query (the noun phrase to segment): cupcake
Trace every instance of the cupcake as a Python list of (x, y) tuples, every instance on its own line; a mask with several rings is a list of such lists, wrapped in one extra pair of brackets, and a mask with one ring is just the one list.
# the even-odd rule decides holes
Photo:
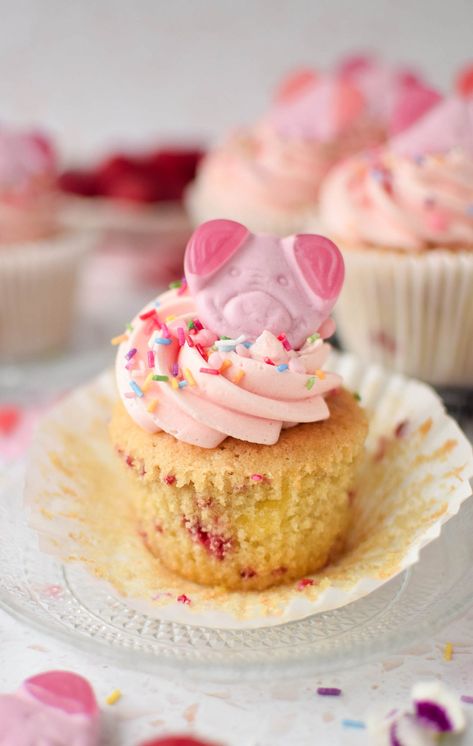
[(340, 160), (368, 146), (382, 142), (392, 131), (400, 129), (438, 100), (439, 95), (413, 75), (387, 66), (375, 60), (366, 58), (346, 64), (337, 70), (321, 75), (302, 70), (284, 80), (270, 110), (255, 126), (237, 130), (206, 156), (200, 165), (196, 181), (189, 191), (188, 206), (195, 225), (204, 220), (221, 217), (239, 220), (256, 230), (272, 232), (282, 236), (302, 229), (309, 217), (316, 214), (320, 185), (331, 168)]
[(117, 152), (103, 158), (94, 166), (66, 170), (60, 175), (59, 184), (65, 195), (65, 216), (71, 226), (94, 231), (99, 237), (99, 252), (96, 256), (99, 274), (113, 277), (117, 282), (117, 268), (121, 267), (127, 283), (132, 276), (141, 284), (165, 286), (181, 271), (184, 249), (192, 231), (183, 203), (184, 190), (194, 177), (202, 152), (196, 148), (168, 147), (135, 153)]
[(344, 346), (369, 362), (375, 362), (440, 385), (470, 386), (473, 382), (473, 231), (473, 99), (454, 96), (441, 103), (408, 130), (394, 138), (380, 150), (355, 156), (336, 168), (325, 181), (321, 196), (321, 218), (328, 235), (338, 242), (344, 254), (347, 276), (336, 314), (339, 334)]
[(56, 155), (48, 139), (34, 132), (17, 132), (1, 126), (0, 131), (0, 360), (27, 358), (56, 349), (65, 343), (69, 335), (72, 319), (74, 294), (80, 263), (84, 255), (85, 247), (84, 240), (62, 227), (60, 220), (60, 198), (56, 188), (57, 170)]
[(324, 340), (335, 330), (329, 315), (343, 283), (343, 259), (334, 244), (322, 236), (300, 235), (284, 238), (250, 233), (241, 223), (215, 219), (197, 228), (187, 247), (185, 259), (186, 280), (159, 297), (135, 317), (128, 332), (113, 341), (119, 343), (116, 370), (119, 397), (110, 426), (111, 441), (131, 474), (136, 492), (140, 529), (149, 549), (171, 570), (198, 583), (235, 589), (262, 589), (298, 578), (325, 565), (342, 546), (350, 522), (350, 490), (367, 431), (366, 417), (352, 394), (342, 388), (341, 377), (323, 369), (330, 347)]

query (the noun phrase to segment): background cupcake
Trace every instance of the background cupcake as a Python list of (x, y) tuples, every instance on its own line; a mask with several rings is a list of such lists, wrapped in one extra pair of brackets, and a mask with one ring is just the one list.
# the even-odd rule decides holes
[(338, 69), (326, 74), (318, 74), (309, 70), (301, 70), (283, 80), (270, 110), (255, 126), (234, 132), (218, 147), (209, 153), (201, 164), (196, 182), (189, 193), (189, 207), (195, 223), (218, 216), (240, 220), (255, 230), (273, 232), (284, 235), (300, 230), (309, 217), (315, 217), (320, 186), (328, 171), (343, 158), (367, 146), (380, 143), (390, 134), (403, 128), (439, 100), (440, 96), (412, 73), (392, 68), (372, 58), (348, 58)]
[(338, 328), (343, 345), (368, 361), (373, 361), (438, 384), (471, 385), (473, 381), (473, 175), (473, 98), (453, 97), (441, 103), (408, 130), (395, 138), (381, 150), (356, 156), (342, 164), (328, 177), (321, 194), (321, 215), (328, 234), (340, 242), (346, 262), (346, 283), (337, 308)]
[(56, 187), (57, 173), (57, 159), (51, 143), (44, 135), (33, 132), (17, 132), (2, 126), (0, 130), (0, 359), (5, 360), (31, 357), (60, 347), (66, 340), (70, 331), (78, 270), (85, 251), (84, 239), (64, 229), (60, 221), (60, 198)]

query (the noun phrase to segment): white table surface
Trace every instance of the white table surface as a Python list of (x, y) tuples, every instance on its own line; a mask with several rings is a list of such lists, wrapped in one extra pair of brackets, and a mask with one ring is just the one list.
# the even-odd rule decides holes
[[(274, 680), (270, 683), (228, 684), (191, 681), (183, 670), (179, 679), (173, 680), (121, 668), (94, 656), (82, 653), (12, 619), (5, 612), (0, 612), (0, 692), (13, 691), (23, 679), (35, 673), (52, 669), (66, 669), (80, 673), (91, 682), (102, 707), (104, 731), (101, 746), (137, 746), (143, 739), (174, 732), (190, 732), (228, 746), (310, 746), (354, 746), (368, 743), (367, 731), (346, 729), (341, 725), (344, 718), (363, 719), (372, 707), (407, 704), (410, 687), (419, 680), (440, 679), (460, 694), (473, 694), (473, 609), (435, 637), (355, 670), (324, 677), (315, 676), (302, 680)], [(320, 685), (341, 687), (343, 696), (337, 698), (322, 698), (315, 693)], [(473, 704), (464, 706), (472, 724), (459, 744), (473, 744)], [(122, 691), (122, 699), (111, 707), (105, 704), (105, 697), (117, 687)], [(453, 660), (443, 661), (443, 648), (446, 640), (454, 644)]]
[[(51, 669), (66, 669), (82, 674), (91, 682), (102, 707), (104, 731), (101, 746), (136, 746), (149, 737), (187, 731), (226, 746), (353, 746), (369, 743), (367, 731), (346, 729), (341, 725), (344, 718), (363, 720), (372, 707), (407, 706), (411, 685), (420, 680), (440, 679), (459, 694), (473, 694), (473, 609), (436, 636), (412, 647), (407, 639), (405, 650), (354, 670), (324, 677), (315, 675), (310, 679), (233, 684), (193, 681), (184, 673), (174, 680), (121, 668), (97, 657), (80, 652), (16, 621), (0, 610), (0, 692), (11, 692), (28, 676)], [(126, 318), (140, 305), (142, 300), (129, 294), (120, 296), (120, 315), (117, 311), (117, 300), (109, 293), (92, 293), (90, 285), (85, 287), (81, 347), (90, 349), (92, 340), (101, 352), (95, 360), (80, 358), (83, 370), (68, 379), (76, 386), (77, 378), (91, 375), (113, 358), (104, 348), (99, 338), (108, 338), (118, 331)], [(322, 698), (315, 693), (318, 686), (339, 686), (343, 692), (340, 698)], [(463, 739), (455, 744), (473, 745), (473, 705), (464, 705), (472, 725)], [(105, 704), (105, 697), (117, 687), (122, 691), (122, 699), (111, 707)], [(449, 662), (443, 661), (443, 647), (447, 641), (454, 644), (454, 658)], [(48, 373), (48, 380), (54, 388), (57, 381), (64, 380), (64, 370), (58, 365), (55, 377)], [(27, 382), (39, 377), (44, 384), (45, 377), (37, 374), (18, 381), (23, 392)], [(9, 381), (10, 371), (3, 370), (3, 382)], [(31, 392), (30, 399), (36, 400), (36, 392)], [(95, 325), (88, 323), (85, 312)]]

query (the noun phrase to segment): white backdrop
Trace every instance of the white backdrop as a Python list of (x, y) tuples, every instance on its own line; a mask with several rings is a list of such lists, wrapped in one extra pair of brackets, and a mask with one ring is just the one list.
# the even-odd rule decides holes
[(230, 124), (247, 121), (262, 111), (272, 87), (283, 72), (298, 64), (327, 65), (346, 49), (371, 48), (381, 50), (392, 60), (406, 59), (430, 73), (435, 83), (447, 87), (457, 66), (466, 59), (473, 59), (473, 0), (235, 0), (0, 0), (0, 119), (21, 122), (38, 122), (53, 128), (67, 154), (87, 156), (113, 144), (141, 142), (147, 139), (212, 138)]

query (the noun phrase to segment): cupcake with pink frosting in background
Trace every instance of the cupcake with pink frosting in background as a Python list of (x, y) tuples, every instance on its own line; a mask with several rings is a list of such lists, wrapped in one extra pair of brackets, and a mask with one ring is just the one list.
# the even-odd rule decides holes
[(369, 362), (376, 362), (439, 385), (472, 386), (473, 379), (473, 97), (455, 95), (442, 102), (408, 130), (396, 136), (384, 147), (371, 153), (358, 154), (337, 167), (326, 180), (321, 193), (321, 218), (328, 235), (337, 241), (344, 254), (347, 279), (336, 312), (338, 329), (343, 345)]
[(56, 187), (57, 179), (57, 157), (50, 140), (42, 134), (32, 131), (19, 131), (0, 125), (0, 361), (24, 359), (55, 350), (64, 344), (69, 334), (72, 321), (74, 294), (80, 265), (86, 249), (83, 238), (63, 228), (60, 221), (61, 203)]
[(204, 158), (198, 171), (197, 179), (188, 192), (188, 206), (195, 224), (218, 217), (240, 220), (255, 230), (271, 232), (283, 235), (301, 230), (309, 220), (313, 225), (316, 220), (320, 186), (330, 169), (342, 159), (366, 147), (378, 144), (408, 126), (438, 101), (440, 96), (412, 72), (387, 65), (374, 58), (357, 56), (348, 58), (330, 73), (319, 74), (309, 69), (299, 70), (286, 78), (280, 86), (270, 109), (255, 125), (234, 131)]

